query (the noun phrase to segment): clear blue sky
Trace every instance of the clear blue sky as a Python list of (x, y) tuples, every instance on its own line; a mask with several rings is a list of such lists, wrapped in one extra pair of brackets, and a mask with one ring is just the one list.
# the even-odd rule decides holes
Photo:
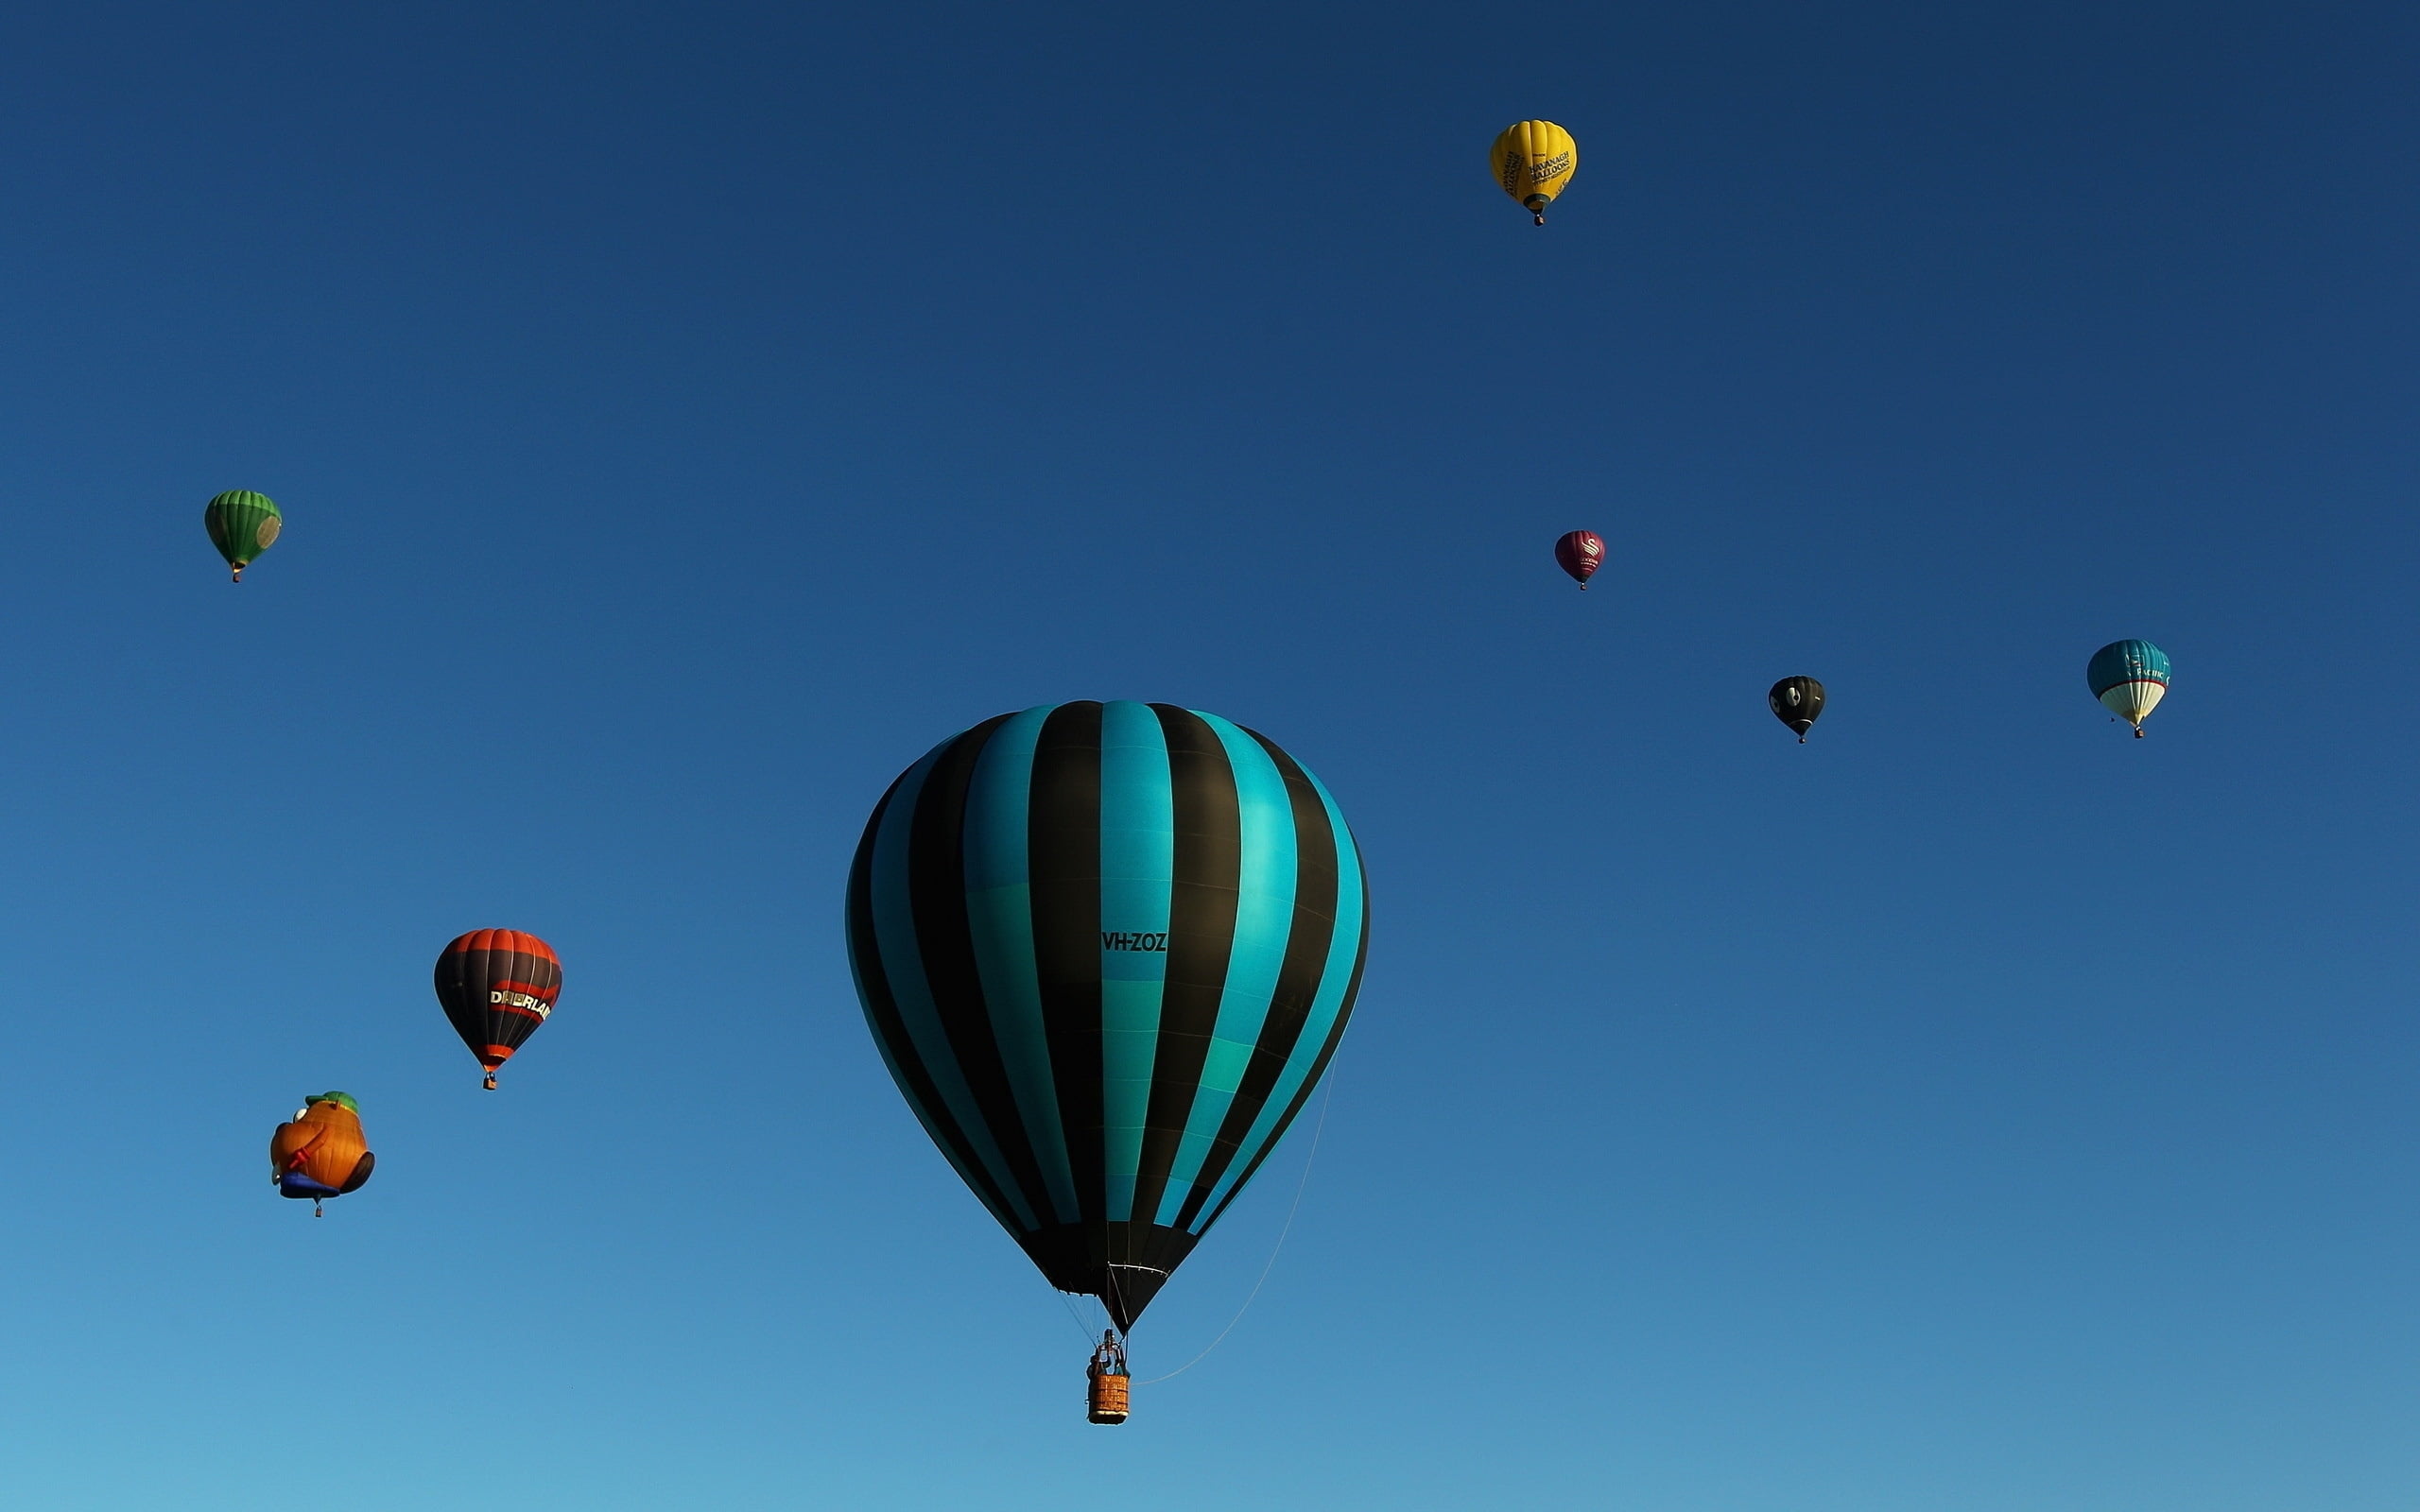
[[(1095, 1496), (1188, 1509), (1602, 1507), (1634, 1512), (2404, 1512), (2420, 1493), (2420, 1039), (2412, 992), (2415, 486), (2420, 486), (2420, 26), (2408, 6), (1294, 7), (35, 5), (0, 18), (0, 470), (12, 507), (0, 782), (12, 1054), (0, 1063), (0, 1503), (31, 1509), (1063, 1508)], [(1219, 1349), (1111, 1432), (1083, 1424), (1078, 1331), (914, 1126), (861, 1024), (838, 928), (845, 858), (884, 783), (936, 740), (998, 711), (1080, 696), (1180, 701), (1262, 728), (1326, 780), (1366, 850), (1376, 911), (1368, 976), (1298, 1220), (1259, 1300)], [(567, 962), (562, 1009), (488, 1096), (429, 992), (439, 946), (485, 924), (539, 932)], [(1236, 1314), (1287, 1217), (1305, 1125), (1137, 1330), (1139, 1376), (1187, 1360)], [(326, 1087), (359, 1096), (380, 1171), (319, 1223), (265, 1183), (270, 1126)], [(1541, 232), (1487, 178), (1491, 134), (1532, 114), (1575, 130), (1582, 166)], [(2131, 634), (2172, 654), (2176, 690), (2136, 743), (2089, 698), (2086, 656)], [(232, 589), (198, 517), (228, 487), (277, 497), (287, 536)], [(1803, 749), (1764, 711), (1766, 685), (1806, 672), (1833, 700)], [(1577, 525), (1612, 547), (1584, 596), (1547, 555)]]

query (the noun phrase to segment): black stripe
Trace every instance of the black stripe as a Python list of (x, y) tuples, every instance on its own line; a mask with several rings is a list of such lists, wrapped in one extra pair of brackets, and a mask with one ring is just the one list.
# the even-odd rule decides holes
[(437, 961), (434, 978), (436, 991), (451, 1025), (475, 1055), (481, 1053), (489, 1041), (483, 1038), (489, 1031), (484, 986), (474, 987), (474, 963), (468, 959), (470, 953), (448, 949)]
[(1295, 1097), (1272, 1128), (1269, 1139), (1221, 1202), (1201, 1225), (1205, 1233), (1248, 1185), (1260, 1165), (1274, 1149), (1324, 1075), (1349, 1022), (1366, 963), (1370, 914), (1367, 900), (1366, 867), (1360, 869), (1364, 902), (1362, 923), (1351, 975), (1333, 1028)]
[(516, 952), (493, 950), (475, 953), (478, 957), (476, 976), (477, 1002), (492, 1043), (517, 1050), (537, 1024), (526, 1017), (508, 1012), (493, 1002), (493, 995), (501, 982), (519, 979), (520, 969), (529, 958)]
[(492, 995), (498, 983), (514, 982), (541, 988), (560, 986), (560, 964), (528, 954), (503, 950), (449, 951), (439, 962), (440, 992), (446, 994), (447, 1016), (475, 1054), (483, 1056), (490, 1044), (516, 1050), (539, 1025), (540, 1021), (494, 1004)]
[(910, 821), (908, 871), (910, 907), (925, 977), (955, 1061), (977, 1109), (1038, 1226), (1055, 1222), (1052, 1204), (1004, 1066), (981, 983), (967, 908), (962, 838), (968, 790), (977, 761), (992, 735), (1010, 716), (1003, 713), (961, 734), (939, 757), (920, 791)]
[(1333, 944), (1339, 891), (1338, 849), (1325, 807), (1306, 775), (1289, 756), (1266, 738), (1248, 730), (1275, 763), (1287, 788), (1295, 833), (1296, 872), (1293, 910), (1285, 954), (1270, 1006), (1235, 1098), (1231, 1102), (1190, 1193), (1176, 1217), (1177, 1227), (1188, 1227), (1236, 1155), (1292, 1052), (1314, 1004)]
[(549, 988), (560, 991), (561, 974), (560, 962), (515, 950), (475, 953), (482, 956), (478, 1001), (485, 1014), (491, 1043), (517, 1050), (543, 1022), (494, 1004), (492, 995), (503, 983), (518, 983), (538, 989), (532, 996), (547, 997)]
[(1081, 1221), (1096, 1224), (1104, 1218), (1100, 959), (1099, 854), (1101, 704), (1081, 700), (1060, 705), (1046, 716), (1037, 741), (1029, 790), (1028, 867), (1038, 988), (1046, 1036)]
[(1233, 767), (1215, 730), (1205, 720), (1181, 708), (1153, 704), (1168, 750), (1175, 832), (1173, 875), (1162, 1004), (1132, 1215), (1136, 1225), (1152, 1225), (1201, 1085), (1203, 1064), (1213, 1037), (1234, 940), (1241, 867), (1239, 800)]
[(948, 1111), (904, 1027), (883, 965), (873, 917), (870, 864), (886, 813), (906, 779), (904, 773), (885, 795), (869, 820), (853, 861), (846, 895), (847, 927), (863, 1005), (871, 1028), (888, 1052), (902, 1091), (926, 1129), (994, 1216), (1012, 1233), (1016, 1228), (1015, 1212), (986, 1173), (984, 1164)]

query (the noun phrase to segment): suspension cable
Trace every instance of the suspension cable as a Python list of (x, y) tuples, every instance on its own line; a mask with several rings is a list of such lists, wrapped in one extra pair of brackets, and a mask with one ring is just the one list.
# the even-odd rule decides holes
[(1335, 1085), (1335, 1067), (1332, 1057), (1322, 1094), (1320, 1113), (1300, 1180), (1286, 1219), (1270, 1256), (1254, 1284), (1233, 1317), (1199, 1354), (1183, 1366), (1161, 1376), (1134, 1383), (1138, 1387), (1166, 1382), (1191, 1369), (1216, 1349), (1239, 1322), (1266, 1283), (1294, 1223), (1314, 1164)]
[(1082, 1317), (1077, 1305), (1067, 1294), (1060, 1293), (1060, 1297), (1071, 1321), (1089, 1342), (1094, 1336), (1094, 1332)]

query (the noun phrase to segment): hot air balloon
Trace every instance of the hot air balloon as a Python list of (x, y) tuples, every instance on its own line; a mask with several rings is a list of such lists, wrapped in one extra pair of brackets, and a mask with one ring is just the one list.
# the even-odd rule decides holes
[(2087, 679), (2092, 693), (2102, 705), (2133, 727), (2135, 738), (2143, 738), (2142, 724), (2164, 696), (2169, 683), (2170, 668), (2168, 656), (2152, 643), (2136, 638), (2111, 643), (2095, 653), (2088, 663)]
[(356, 1191), (372, 1177), (375, 1157), (368, 1150), (354, 1098), (341, 1091), (330, 1091), (309, 1096), (293, 1120), (277, 1125), (270, 1145), (271, 1178), (283, 1197), (314, 1200), (316, 1216), (323, 1215), (323, 1200)]
[(1817, 679), (1803, 676), (1781, 679), (1769, 691), (1769, 705), (1775, 716), (1798, 734), (1800, 744), (1805, 744), (1807, 731), (1822, 713), (1825, 696), (1824, 687)]
[(243, 569), (277, 541), (282, 528), (282, 517), (277, 506), (267, 495), (250, 490), (229, 490), (215, 495), (205, 507), (204, 524), (210, 540), (232, 568), (232, 581), (240, 582)]
[(1585, 590), (1588, 578), (1601, 566), (1605, 548), (1603, 539), (1592, 531), (1573, 530), (1557, 540), (1554, 552), (1558, 564)]
[[(1084, 701), (999, 715), (939, 745), (893, 782), (868, 822), (848, 880), (846, 919), (851, 963), (866, 1017), (890, 1074), (936, 1145), (1054, 1287), (1100, 1298), (1118, 1332), (1126, 1331), (1253, 1175), (1309, 1096), (1345, 1030), (1366, 948), (1366, 885), (1359, 855), (1340, 810), (1317, 780), (1270, 740), (1218, 716), (1163, 704)], [(1122, 1357), (1093, 1369), (1095, 1416), (1110, 1412), (1100, 1381), (1125, 1382)]]
[(484, 929), (469, 932), (453, 940), (440, 955), (435, 971), (435, 990), (450, 1022), (485, 1070), (484, 1088), (496, 1090), (496, 1070), (549, 1018), (560, 994), (562, 975), (560, 958), (544, 941), (524, 932), (503, 929)]
[(1550, 121), (1519, 121), (1502, 130), (1491, 147), (1491, 168), (1505, 192), (1532, 213), (1537, 226), (1546, 224), (1546, 208), (1567, 185), (1577, 165), (1576, 142), (1566, 130)]

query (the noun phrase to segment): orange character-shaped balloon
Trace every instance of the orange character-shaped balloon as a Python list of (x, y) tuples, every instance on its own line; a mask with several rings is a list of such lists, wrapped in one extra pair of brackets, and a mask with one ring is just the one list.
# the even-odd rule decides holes
[(316, 1216), (321, 1215), (320, 1204), (327, 1198), (354, 1192), (366, 1183), (372, 1172), (375, 1158), (367, 1147), (355, 1100), (342, 1091), (331, 1091), (310, 1096), (292, 1121), (279, 1125), (269, 1145), (273, 1178), (283, 1197), (314, 1200)]

